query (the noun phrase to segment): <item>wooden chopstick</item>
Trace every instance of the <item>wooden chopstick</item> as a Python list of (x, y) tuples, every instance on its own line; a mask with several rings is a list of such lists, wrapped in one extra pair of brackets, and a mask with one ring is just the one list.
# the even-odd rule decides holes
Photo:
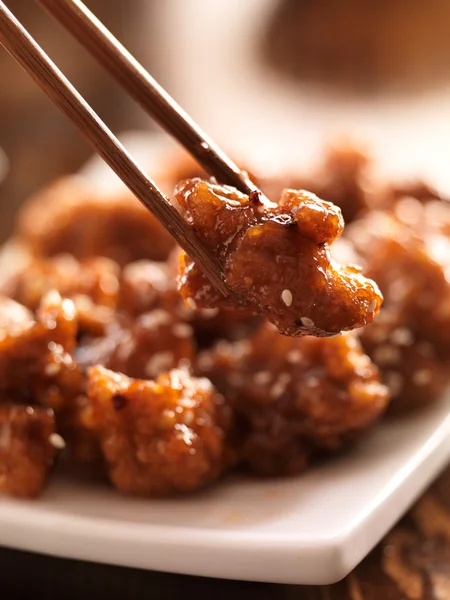
[(219, 182), (235, 187), (247, 195), (253, 192), (258, 192), (261, 201), (268, 203), (259, 189), (251, 182), (246, 173), (241, 171), (227, 155), (212, 141), (161, 86), (157, 83), (145, 69), (80, 0), (36, 0), (44, 8), (62, 24), (127, 91), (134, 100), (188, 150), (210, 175), (214, 176)]
[(172, 235), (178, 243), (199, 266), (218, 289), (225, 295), (229, 295), (229, 290), (223, 280), (221, 267), (217, 260), (201, 243), (168, 199), (146, 175), (123, 146), (37, 43), (9, 10), (4, 3), (0, 0), (0, 42), (28, 73), (61, 110), (78, 128), (85, 136), (95, 150), (134, 194), (155, 216)]

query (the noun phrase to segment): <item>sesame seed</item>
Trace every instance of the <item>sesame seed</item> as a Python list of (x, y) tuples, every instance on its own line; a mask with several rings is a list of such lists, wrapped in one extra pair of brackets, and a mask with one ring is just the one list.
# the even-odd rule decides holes
[(119, 360), (123, 361), (128, 360), (131, 354), (135, 349), (136, 345), (135, 340), (132, 339), (131, 336), (129, 336), (117, 346), (116, 354)]
[(390, 336), (390, 341), (395, 344), (401, 346), (408, 346), (412, 345), (414, 341), (414, 337), (412, 331), (405, 327), (400, 327), (393, 330)]
[(292, 306), (293, 298), (292, 292), (288, 289), (284, 289), (281, 294), (281, 298), (284, 304), (288, 307)]
[(56, 375), (60, 372), (61, 366), (60, 364), (54, 363), (50, 363), (45, 366), (44, 371), (45, 375), (49, 377), (55, 376)]
[(416, 385), (420, 386), (424, 386), (430, 383), (432, 378), (431, 370), (427, 369), (419, 369), (413, 374), (412, 379), (413, 383)]
[(313, 320), (307, 317), (301, 317), (300, 322), (301, 320), (302, 325), (306, 327), (310, 327), (310, 328), (315, 326), (315, 324)]
[(207, 308), (201, 310), (201, 316), (206, 319), (211, 319), (217, 316), (219, 312), (219, 308)]
[(197, 363), (199, 367), (202, 371), (207, 371), (211, 370), (214, 364), (213, 359), (209, 356), (205, 354), (198, 356)]
[(163, 412), (163, 417), (164, 417), (171, 420), (175, 418), (175, 413), (173, 410), (169, 409), (165, 409)]
[(374, 362), (380, 365), (395, 364), (401, 362), (401, 354), (400, 350), (396, 347), (391, 345), (386, 344), (382, 344), (375, 349), (373, 353), (373, 358)]
[(204, 392), (206, 393), (211, 392), (213, 387), (211, 381), (205, 377), (202, 377), (197, 379), (196, 383), (199, 390)]
[(181, 338), (182, 339), (189, 338), (193, 335), (193, 331), (192, 327), (186, 324), (182, 323), (178, 323), (173, 326), (172, 331), (175, 337)]
[(281, 373), (278, 378), (276, 382), (272, 387), (270, 391), (270, 395), (275, 398), (280, 397), (285, 391), (287, 386), (291, 379), (290, 374), (286, 373)]
[(63, 346), (54, 342), (49, 342), (47, 347), (52, 353), (57, 354), (61, 354), (65, 351), (64, 350)]
[(302, 361), (302, 356), (303, 356), (300, 350), (296, 349), (289, 351), (286, 356), (287, 361), (292, 364), (297, 364)]
[(402, 390), (404, 383), (404, 379), (402, 375), (394, 371), (388, 371), (385, 375), (385, 382), (389, 389), (392, 397), (398, 396)]
[(182, 417), (185, 425), (189, 426), (193, 424), (195, 415), (194, 416), (194, 412), (191, 410), (187, 410), (183, 413)]
[(250, 348), (250, 346), (248, 340), (242, 340), (232, 344), (231, 349), (232, 354), (235, 359), (242, 359), (248, 352)]
[(317, 387), (319, 384), (319, 380), (317, 377), (313, 376), (308, 376), (305, 381), (305, 385), (308, 387), (313, 388)]
[(99, 281), (99, 286), (101, 290), (104, 294), (111, 295), (116, 294), (119, 289), (119, 284), (118, 280), (116, 276), (108, 273), (102, 275)]
[(53, 308), (60, 303), (61, 303), (62, 299), (60, 294), (56, 289), (52, 289), (45, 295), (41, 301), (41, 309), (45, 311), (46, 310)]
[(402, 221), (410, 225), (418, 222), (418, 219), (420, 219), (421, 211), (421, 206), (420, 202), (416, 199), (412, 197), (405, 197), (396, 203), (394, 210), (397, 217)]
[(139, 325), (149, 330), (158, 328), (169, 323), (173, 320), (172, 316), (166, 311), (162, 309), (156, 309), (140, 316), (138, 320)]
[(62, 308), (65, 314), (66, 318), (71, 319), (75, 318), (76, 313), (75, 308), (74, 302), (72, 300), (68, 299), (64, 299), (62, 302)]
[(256, 373), (255, 374), (253, 378), (255, 384), (258, 385), (264, 385), (268, 384), (271, 380), (272, 378), (272, 374), (268, 371), (260, 371)]
[(79, 311), (87, 312), (93, 309), (94, 304), (91, 298), (88, 296), (84, 294), (77, 294), (76, 297), (76, 306)]
[(387, 291), (387, 295), (398, 300), (403, 299), (408, 290), (408, 287), (406, 283), (404, 277), (393, 282), (389, 287)]
[(195, 310), (197, 307), (197, 305), (194, 299), (190, 297), (187, 297), (185, 301), (187, 306), (193, 310)]
[(184, 424), (176, 424), (174, 428), (176, 431), (176, 437), (182, 440), (186, 445), (191, 446), (195, 438), (195, 433), (191, 430)]
[(178, 371), (184, 372), (185, 373), (189, 373), (191, 369), (191, 362), (188, 358), (184, 357), (186, 358), (181, 358), (178, 363), (177, 366)]
[(65, 440), (62, 437), (62, 436), (57, 433), (51, 433), (48, 439), (50, 444), (55, 448), (61, 450), (65, 448), (66, 446)]
[(154, 377), (163, 371), (169, 369), (172, 365), (174, 357), (172, 352), (161, 352), (152, 356), (147, 362), (145, 366), (145, 371), (146, 375), (150, 377)]

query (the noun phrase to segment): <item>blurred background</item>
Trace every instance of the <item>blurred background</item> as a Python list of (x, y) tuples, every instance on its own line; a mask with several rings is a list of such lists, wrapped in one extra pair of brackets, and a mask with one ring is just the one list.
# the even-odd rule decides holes
[[(210, 134), (231, 151), (250, 154), (271, 167), (276, 161), (291, 165), (314, 162), (322, 144), (331, 137), (343, 134), (369, 141), (383, 168), (426, 175), (449, 189), (450, 171), (447, 162), (450, 151), (450, 1), (441, 0), (238, 0), (87, 0), (84, 1)], [(1, 240), (7, 236), (15, 211), (30, 193), (60, 174), (77, 170), (91, 155), (90, 147), (6, 52), (0, 49), (0, 162)], [(31, 0), (7, 0), (7, 4), (114, 131), (155, 130), (151, 121), (127, 99), (118, 87), (72, 39)]]

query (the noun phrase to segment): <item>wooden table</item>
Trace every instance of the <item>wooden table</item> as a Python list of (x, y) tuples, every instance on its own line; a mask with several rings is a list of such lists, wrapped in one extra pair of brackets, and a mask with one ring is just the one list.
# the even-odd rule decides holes
[(342, 582), (333, 586), (317, 587), (287, 586), (207, 579), (142, 571), (52, 558), (0, 548), (0, 600), (42, 599), (47, 600), (128, 600), (142, 599), (157, 600), (248, 600), (394, 600), (450, 600), (450, 466), (439, 479), (416, 504), (409, 513), (358, 568)]

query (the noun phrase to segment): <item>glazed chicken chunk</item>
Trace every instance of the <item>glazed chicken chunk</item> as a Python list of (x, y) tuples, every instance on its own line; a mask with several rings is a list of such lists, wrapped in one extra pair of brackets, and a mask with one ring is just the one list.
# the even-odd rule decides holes
[(180, 370), (173, 370), (158, 377), (155, 381), (133, 379), (98, 366), (89, 369), (87, 390), (90, 407), (86, 412), (85, 421), (98, 436), (111, 481), (117, 489), (125, 493), (141, 495), (164, 496), (194, 491), (216, 480), (223, 472), (226, 466), (226, 438), (230, 417), (229, 410), (223, 397), (218, 394), (207, 379), (197, 379)]
[(39, 306), (36, 317), (19, 303), (4, 297), (0, 297), (0, 392), (22, 404), (37, 404), (47, 408), (58, 410), (64, 406), (68, 397), (77, 393), (80, 385), (77, 368), (72, 353), (75, 347), (77, 326), (75, 307), (69, 299), (62, 299), (55, 290), (43, 297)]
[(331, 339), (310, 337), (294, 338), (280, 335), (271, 324), (266, 323), (251, 339), (235, 343), (219, 342), (216, 347), (199, 355), (197, 362), (197, 373), (209, 377), (219, 391), (229, 399), (236, 413), (238, 447), (241, 461), (257, 474), (277, 476), (302, 472), (321, 454), (338, 451), (348, 446), (363, 435), (383, 413), (388, 405), (389, 395), (387, 388), (380, 383), (377, 369), (362, 349), (356, 337), (350, 333)]
[(395, 203), (390, 211), (373, 211), (350, 226), (347, 236), (354, 244), (361, 257), (361, 262), (367, 275), (376, 279), (384, 295), (384, 305), (378, 318), (371, 324), (359, 332), (364, 349), (381, 370), (383, 381), (390, 387), (392, 398), (391, 409), (396, 412), (406, 412), (415, 407), (427, 405), (439, 397), (448, 381), (448, 366), (450, 342), (450, 328), (449, 239), (446, 230), (450, 221), (450, 208), (443, 203), (428, 202), (424, 204), (410, 198)]
[(248, 197), (229, 187), (214, 185), (198, 178), (179, 183), (175, 194), (186, 219), (205, 246), (216, 255), (223, 266), (225, 279), (234, 294), (227, 298), (222, 297), (193, 262), (182, 253), (179, 280), (179, 288), (188, 306), (202, 308), (231, 305), (253, 310), (263, 314), (284, 334), (290, 336), (314, 335), (320, 337), (332, 336), (342, 331), (357, 328), (371, 322), (380, 309), (382, 297), (375, 283), (364, 277), (356, 267), (339, 265), (330, 256), (330, 244), (342, 234), (344, 223), (339, 208), (307, 192), (288, 190), (283, 192), (278, 206), (262, 204), (256, 193)]
[(63, 444), (62, 438), (56, 433), (54, 416), (52, 410), (11, 404), (0, 404), (0, 492), (19, 497), (34, 497), (40, 493), (46, 481), (59, 447)]

